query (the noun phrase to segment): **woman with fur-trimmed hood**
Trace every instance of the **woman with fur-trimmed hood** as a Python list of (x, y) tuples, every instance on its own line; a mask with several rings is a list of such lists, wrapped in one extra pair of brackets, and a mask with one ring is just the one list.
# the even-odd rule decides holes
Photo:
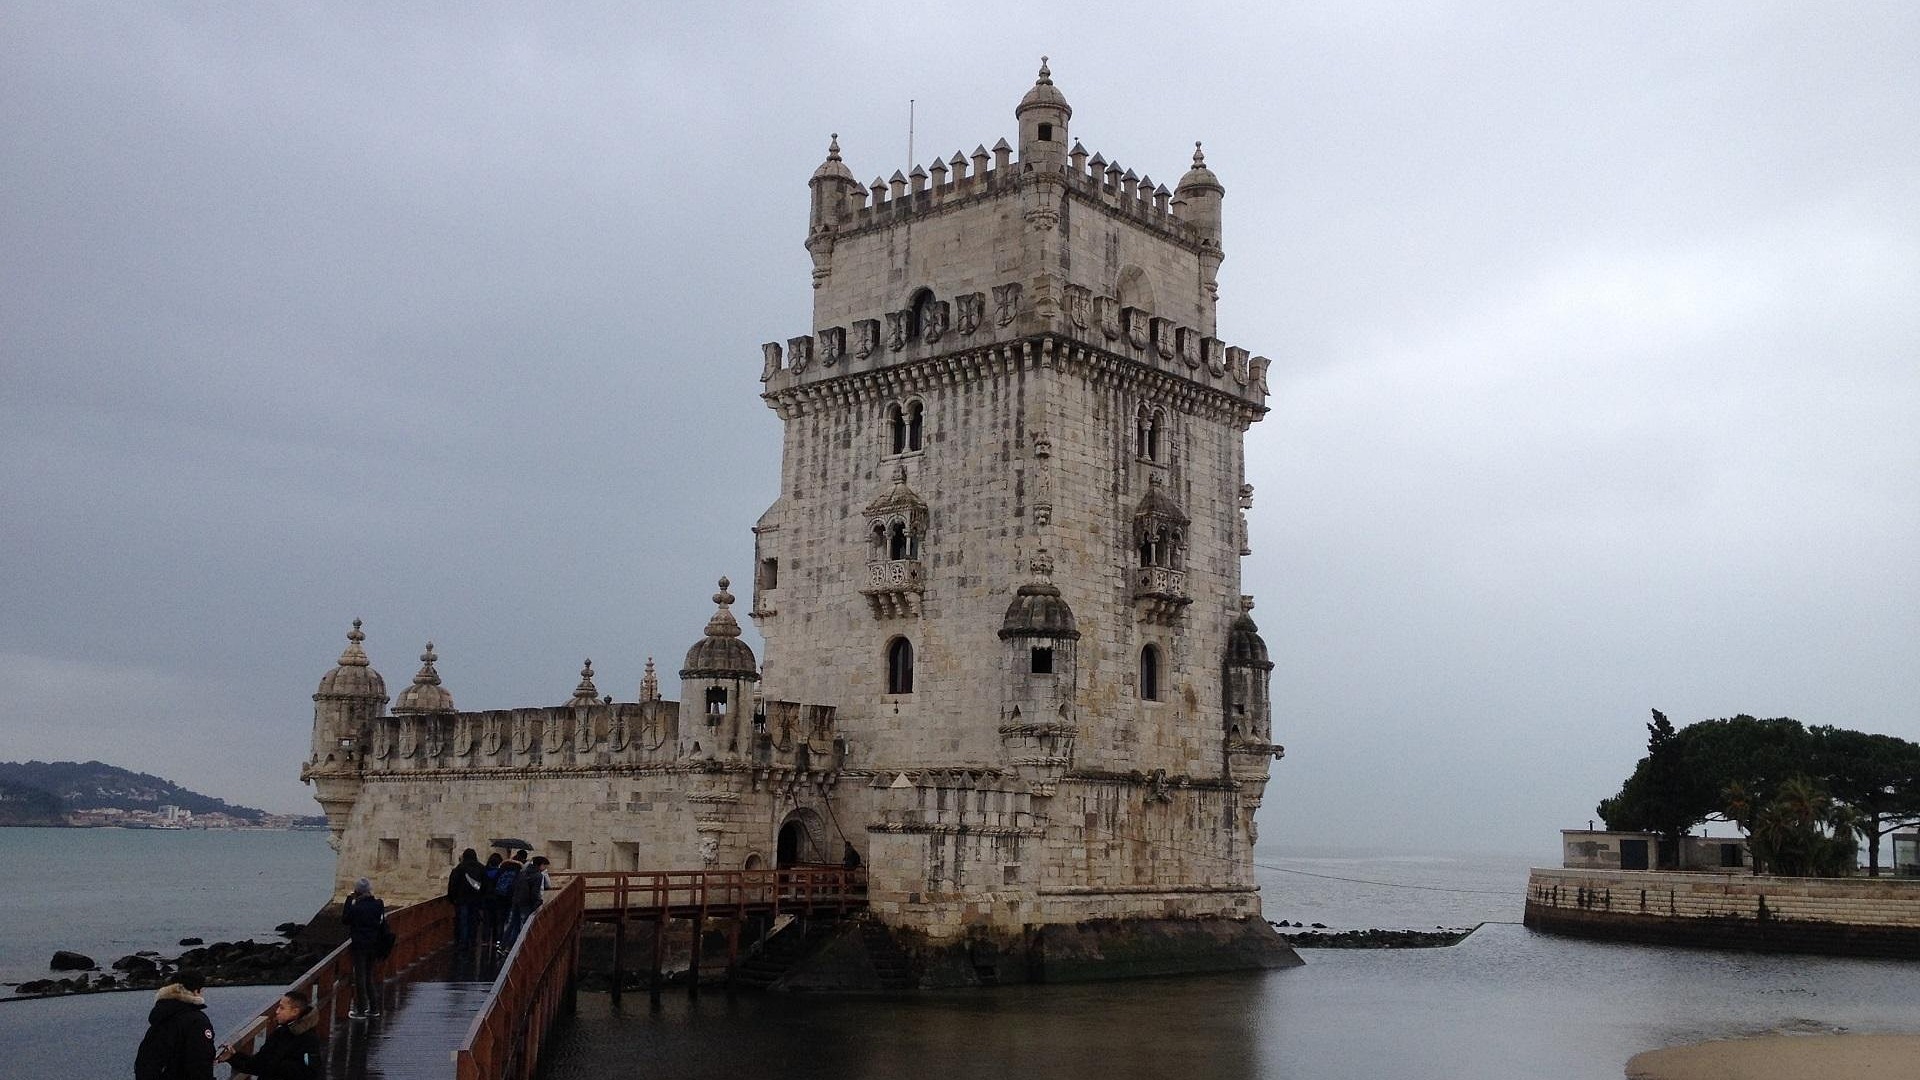
[(135, 1080), (212, 1080), (215, 1054), (215, 1034), (205, 1012), (204, 978), (195, 972), (181, 972), (174, 981), (159, 988), (154, 1005), (148, 1016), (149, 1027), (138, 1049), (135, 1064)]

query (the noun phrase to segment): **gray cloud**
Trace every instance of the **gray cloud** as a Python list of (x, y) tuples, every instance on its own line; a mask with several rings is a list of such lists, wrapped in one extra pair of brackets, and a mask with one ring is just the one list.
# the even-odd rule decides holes
[(1920, 572), (1920, 348), (1920, 133), (1908, 65), (1920, 18), (1898, 6), (1591, 7), (1330, 4), (1277, 10), (976, 6), (890, 18), (755, 5), (726, 9), (401, 12), (382, 6), (229, 10), (21, 3), (0, 15), (0, 537), (0, 757), (99, 756), (280, 810), (312, 807), (293, 777), (307, 737), (310, 692), (357, 614), (389, 684), (405, 684), (429, 635), (456, 700), (469, 707), (561, 702), (591, 654), (605, 691), (631, 697), (648, 654), (670, 673), (703, 624), (714, 577), (747, 575), (751, 524), (776, 492), (779, 423), (757, 402), (758, 342), (806, 330), (805, 182), (834, 130), (862, 179), (906, 167), (908, 97), (921, 162), (1013, 133), (1011, 109), (1046, 51), (1086, 146), (1160, 178), (1177, 177), (1196, 137), (1228, 187), (1222, 333), (1276, 358), (1273, 411), (1248, 442), (1257, 497), (1247, 581), (1276, 658), (1277, 731), (1289, 747), (1262, 812), (1266, 840), (1403, 842), (1550, 850), (1554, 828), (1583, 822), (1639, 754), (1648, 705), (1686, 719), (1748, 711), (1920, 736)]

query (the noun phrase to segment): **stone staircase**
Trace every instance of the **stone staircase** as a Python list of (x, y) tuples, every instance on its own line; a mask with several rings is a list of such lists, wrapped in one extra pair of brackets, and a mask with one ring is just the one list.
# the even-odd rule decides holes
[(795, 919), (776, 929), (762, 945), (736, 964), (729, 977), (730, 984), (738, 987), (763, 990), (770, 987), (838, 929), (841, 920), (831, 917), (815, 917), (808, 919)]

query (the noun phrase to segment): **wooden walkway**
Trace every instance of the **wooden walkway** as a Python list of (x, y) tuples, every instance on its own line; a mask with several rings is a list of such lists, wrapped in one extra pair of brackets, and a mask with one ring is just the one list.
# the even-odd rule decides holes
[(428, 1077), (443, 1080), (453, 1074), (452, 1057), (492, 990), (499, 965), (491, 953), (482, 948), (480, 958), (457, 960), (447, 953), (428, 958), (386, 981), (382, 989), (382, 1015), (365, 1021), (339, 1021), (330, 1032), (326, 1076), (340, 1080), (396, 1080)]

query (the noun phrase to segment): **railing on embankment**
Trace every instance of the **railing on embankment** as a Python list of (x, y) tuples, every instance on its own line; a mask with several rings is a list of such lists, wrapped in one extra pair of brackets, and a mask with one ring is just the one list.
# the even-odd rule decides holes
[[(295, 991), (305, 994), (319, 1017), (315, 1030), (324, 1041), (351, 1005), (353, 993), (353, 963), (348, 942), (343, 942), (287, 987), (277, 991), (261, 1013), (222, 1040), (242, 1053), (254, 1053), (272, 1029), (271, 1009), (280, 996)], [(451, 906), (436, 898), (391, 911), (386, 919), (396, 938), (393, 950), (382, 963), (383, 974), (401, 971), (423, 957), (443, 949), (452, 942), (454, 912)]]
[(1811, 878), (1701, 872), (1533, 869), (1528, 882), (1524, 921), (1530, 928), (1572, 936), (1671, 945), (1847, 955), (1920, 958), (1920, 881), (1884, 878)]
[(454, 1056), (456, 1080), (524, 1080), (535, 1074), (546, 1037), (560, 1014), (573, 1008), (585, 887), (581, 880), (570, 881), (542, 905), (515, 942), (492, 989)]

